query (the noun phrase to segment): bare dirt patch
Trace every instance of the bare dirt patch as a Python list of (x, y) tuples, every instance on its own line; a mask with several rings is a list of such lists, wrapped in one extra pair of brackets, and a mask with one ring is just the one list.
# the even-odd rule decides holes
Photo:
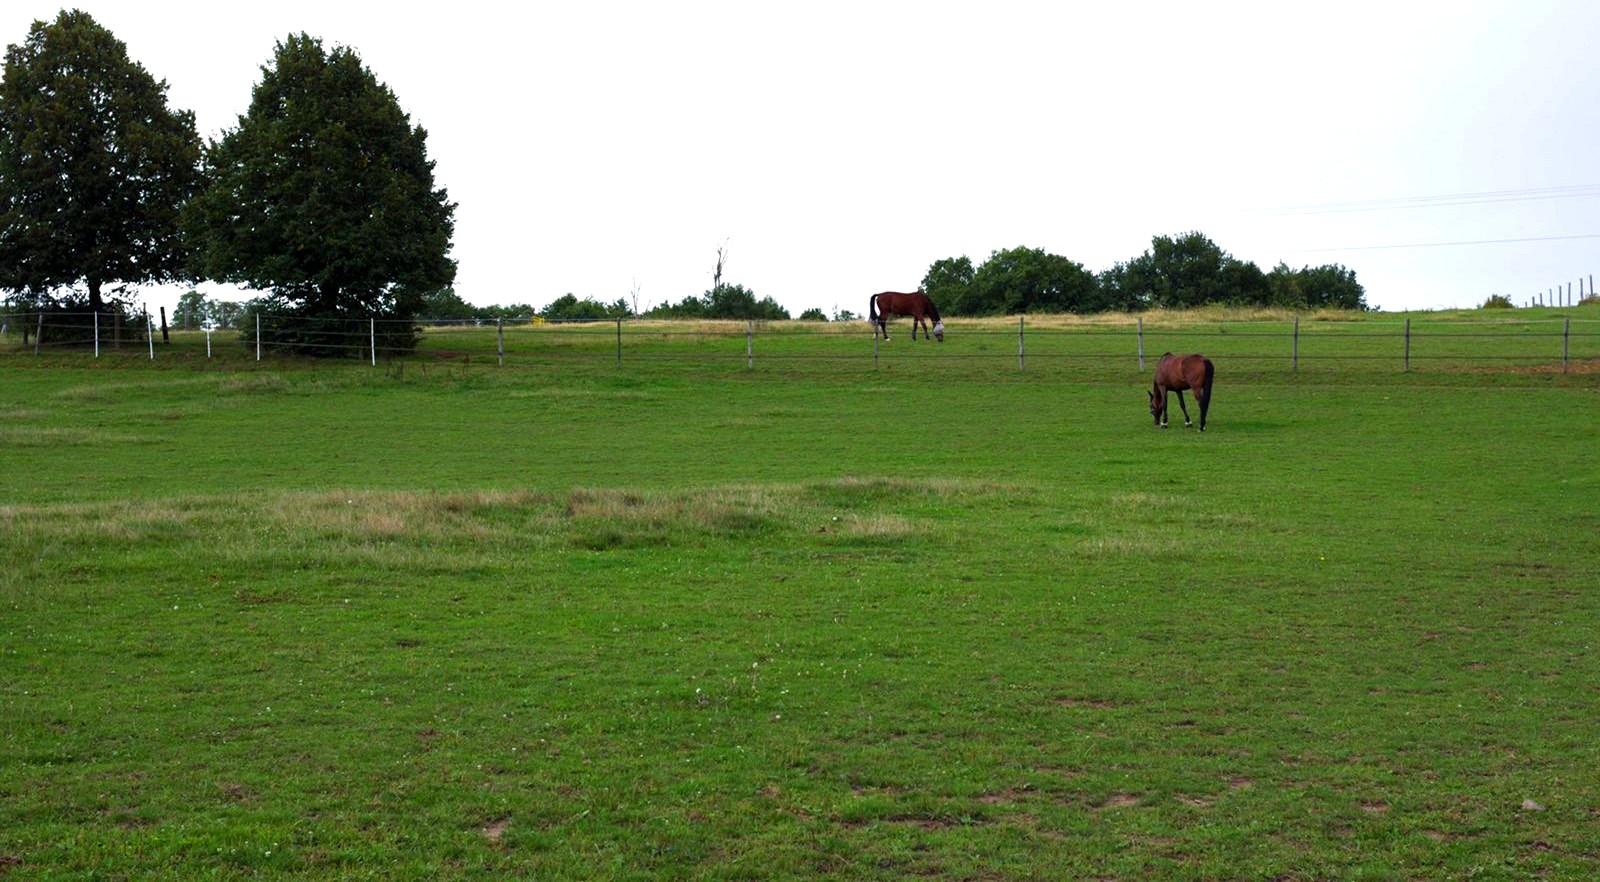
[(1054, 698), (1055, 705), (1066, 707), (1079, 707), (1103, 710), (1113, 709), (1122, 706), (1123, 703), (1112, 699), (1066, 696)]
[(1119, 792), (1111, 795), (1097, 808), (1104, 810), (1131, 807), (1139, 804), (1140, 800), (1136, 795), (1123, 792)]
[(507, 816), (490, 821), (480, 831), (484, 838), (491, 843), (499, 843), (509, 826), (510, 818)]

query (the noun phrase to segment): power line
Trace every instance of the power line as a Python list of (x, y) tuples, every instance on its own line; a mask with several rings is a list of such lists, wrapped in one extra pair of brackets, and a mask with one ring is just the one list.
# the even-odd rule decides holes
[(1464, 241), (1379, 245), (1353, 246), (1334, 248), (1292, 249), (1279, 249), (1284, 253), (1320, 253), (1350, 251), (1380, 250), (1503, 244), (1543, 242), (1600, 238), (1600, 233), (1575, 235)]
[(1254, 211), (1282, 215), (1340, 213), (1442, 207), (1509, 202), (1595, 197), (1600, 197), (1600, 185), (1576, 185), (1570, 186), (1493, 191), (1486, 191), (1427, 196), (1321, 203), (1263, 208)]

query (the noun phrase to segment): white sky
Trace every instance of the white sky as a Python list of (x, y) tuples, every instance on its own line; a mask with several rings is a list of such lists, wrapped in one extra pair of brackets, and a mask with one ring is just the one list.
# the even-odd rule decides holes
[[(1200, 230), (1232, 255), (1270, 268), (1338, 263), (1355, 270), (1371, 304), (1387, 309), (1471, 306), (1498, 292), (1520, 304), (1545, 289), (1600, 273), (1600, 173), (1594, 158), (1600, 3), (1578, 0), (1483, 2), (874, 2), (633, 2), (378, 4), (290, 0), (245, 4), (156, 0), (76, 0), (168, 86), (171, 106), (193, 110), (204, 139), (235, 125), (278, 39), (299, 30), (354, 49), (427, 133), (438, 180), (456, 203), (457, 292), (471, 303), (546, 303), (567, 292), (608, 302), (638, 293), (641, 308), (705, 292), (721, 243), (730, 253), (724, 277), (797, 313), (808, 307), (862, 311), (871, 292), (914, 289), (933, 260), (965, 254), (979, 265), (993, 250), (1027, 245), (1063, 255), (1097, 272), (1144, 252), (1153, 236)], [(54, 19), (60, 3), (9, 0), (0, 9), (0, 44), (21, 43), (33, 19)], [(1485, 192), (1513, 196), (1415, 208), (1398, 200)], [(1374, 210), (1307, 213), (1284, 208), (1376, 201)], [(1372, 247), (1543, 238), (1538, 242), (1425, 247)], [(147, 291), (149, 304), (172, 304), (174, 291)], [(200, 285), (209, 296), (234, 297), (221, 286)]]

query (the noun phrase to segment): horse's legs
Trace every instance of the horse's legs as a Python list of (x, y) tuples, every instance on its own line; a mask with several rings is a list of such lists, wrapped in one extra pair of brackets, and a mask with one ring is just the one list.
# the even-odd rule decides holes
[(1159, 419), (1159, 428), (1168, 428), (1169, 389), (1162, 387), (1159, 393), (1160, 404)]
[(1196, 397), (1199, 404), (1200, 414), (1199, 430), (1204, 433), (1206, 422), (1210, 396), (1207, 390), (1196, 391)]
[[(913, 316), (913, 340), (916, 339), (917, 328), (923, 325), (923, 318), (919, 315)], [(928, 333), (926, 328), (924, 325), (924, 339)]]
[(1177, 395), (1185, 421), (1185, 427), (1191, 427), (1192, 423), (1185, 404), (1184, 397), (1182, 389), (1177, 389)]

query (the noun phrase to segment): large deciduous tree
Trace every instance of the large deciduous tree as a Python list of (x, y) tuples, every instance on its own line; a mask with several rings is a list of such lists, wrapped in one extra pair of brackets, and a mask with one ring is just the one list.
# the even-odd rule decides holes
[(166, 98), (167, 86), (129, 58), (125, 44), (82, 11), (62, 11), (53, 22), (35, 21), (24, 43), (8, 46), (0, 89), (0, 286), (38, 302), (54, 299), (53, 292), (69, 289), (67, 297), (99, 313), (104, 307), (105, 286), (170, 281), (180, 276), (185, 262), (177, 222), (180, 208), (196, 189), (201, 148), (192, 113), (170, 110)]
[(435, 183), (424, 130), (412, 124), (393, 93), (345, 46), (326, 51), (320, 40), (301, 33), (278, 43), (272, 64), (264, 68), (247, 113), (206, 152), (207, 189), (193, 202), (185, 224), (200, 245), (195, 269), (208, 278), (270, 292), (266, 309), (319, 323), (280, 326), (277, 342), (332, 349), (335, 340), (303, 331), (311, 326), (335, 335), (342, 322), (353, 327), (369, 318), (388, 320), (385, 348), (409, 348), (416, 338), (410, 321), (424, 309), (424, 297), (452, 284), (457, 266), (449, 256), (455, 206)]
[(1216, 303), (1239, 303), (1264, 304), (1270, 295), (1266, 276), (1255, 264), (1237, 260), (1199, 232), (1190, 232), (1177, 237), (1158, 236), (1153, 238), (1151, 248), (1142, 255), (1114, 268), (1106, 281), (1104, 295), (1109, 302), (1129, 306), (1181, 309)]
[(966, 314), (1015, 314), (1033, 312), (1087, 312), (1098, 308), (1099, 290), (1095, 276), (1081, 265), (1065, 257), (1034, 248), (1019, 247), (994, 252), (975, 272), (969, 300), (961, 311)]

